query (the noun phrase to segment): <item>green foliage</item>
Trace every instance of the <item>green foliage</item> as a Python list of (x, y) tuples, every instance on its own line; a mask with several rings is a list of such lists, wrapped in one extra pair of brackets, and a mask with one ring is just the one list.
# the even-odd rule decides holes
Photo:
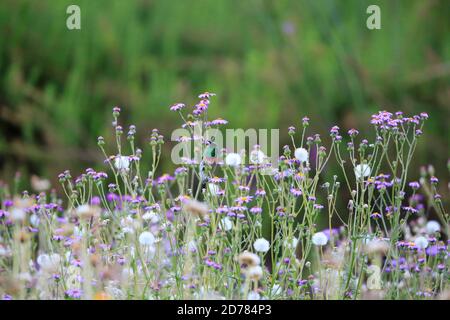
[[(136, 138), (144, 145), (151, 129), (156, 126), (167, 136), (174, 127), (175, 116), (167, 109), (172, 102), (192, 96), (192, 92), (212, 91), (218, 94), (211, 116), (223, 116), (230, 121), (229, 127), (286, 128), (290, 125), (299, 126), (301, 117), (307, 114), (323, 134), (335, 123), (346, 129), (356, 126), (364, 135), (368, 127), (367, 116), (381, 108), (393, 111), (401, 109), (408, 113), (429, 112), (430, 118), (425, 139), (417, 153), (415, 164), (424, 164), (431, 160), (441, 169), (445, 164), (449, 147), (447, 124), (450, 109), (448, 101), (450, 49), (448, 7), (446, 1), (311, 1), (214, 0), (176, 1), (145, 1), (99, 0), (93, 1), (3, 0), (0, 4), (0, 80), (1, 165), (7, 176), (13, 174), (12, 167), (54, 177), (65, 168), (79, 168), (97, 163), (101, 156), (96, 147), (96, 135), (103, 135), (109, 140), (110, 111), (113, 105), (122, 105), (127, 124), (133, 123), (149, 132)], [(377, 4), (381, 7), (382, 29), (374, 32), (366, 28), (366, 9), (369, 4)], [(78, 4), (81, 8), (81, 30), (69, 31), (66, 27), (66, 9), (69, 4)]]

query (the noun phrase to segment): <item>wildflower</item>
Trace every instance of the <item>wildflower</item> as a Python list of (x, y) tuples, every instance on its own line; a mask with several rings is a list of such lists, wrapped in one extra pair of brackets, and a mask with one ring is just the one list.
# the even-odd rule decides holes
[(187, 174), (188, 170), (187, 168), (183, 167), (179, 167), (175, 169), (174, 174), (176, 176), (183, 176)]
[(77, 207), (75, 211), (77, 217), (78, 217), (81, 219), (89, 219), (93, 217), (98, 217), (100, 213), (100, 208), (86, 204), (85, 204)]
[(117, 155), (114, 160), (114, 164), (117, 170), (121, 171), (125, 171), (129, 169), (130, 163), (129, 157), (125, 156)]
[(209, 102), (208, 100), (202, 100), (197, 104), (195, 106), (195, 110), (194, 108), (193, 114), (196, 116), (198, 116), (205, 112), (208, 108)]
[(50, 273), (56, 270), (57, 270), (58, 267), (61, 261), (61, 258), (59, 254), (54, 253), (54, 254), (47, 255), (49, 254), (42, 254), (38, 256), (36, 261), (42, 270), (43, 270)]
[(173, 179), (175, 178), (168, 174), (163, 174), (162, 176), (158, 177), (157, 182), (159, 184), (163, 184), (167, 182), (175, 180)]
[(341, 129), (337, 126), (333, 126), (330, 130), (330, 134), (331, 136), (335, 136), (339, 134), (339, 129)]
[(409, 185), (412, 189), (416, 190), (420, 188), (420, 186), (419, 182), (415, 181), (411, 182), (410, 181)]
[(280, 295), (282, 292), (282, 287), (280, 285), (276, 284), (274, 284), (271, 290), (271, 295), (275, 295), (273, 296)]
[(70, 289), (65, 291), (66, 296), (70, 298), (77, 299), (81, 298), (81, 297), (83, 293), (81, 289)]
[(252, 201), (253, 197), (251, 196), (244, 196), (237, 198), (235, 201), (239, 204), (248, 203)]
[(190, 240), (187, 244), (187, 248), (190, 252), (195, 253), (197, 252), (198, 248), (197, 249), (197, 244), (194, 240)]
[(427, 222), (426, 226), (426, 230), (428, 234), (433, 234), (440, 231), (440, 225), (437, 221), (431, 220)]
[(253, 253), (246, 251), (245, 251), (239, 255), (237, 259), (240, 265), (243, 266), (256, 266), (260, 264), (260, 260), (259, 256)]
[(12, 221), (22, 221), (24, 220), (26, 216), (26, 212), (25, 210), (21, 208), (13, 207), (11, 211), (10, 212), (10, 216)]
[(185, 203), (184, 204), (184, 210), (203, 220), (207, 219), (208, 213), (208, 208), (205, 204), (200, 202), (196, 200), (190, 200)]
[(388, 251), (390, 247), (388, 242), (382, 239), (374, 239), (365, 243), (364, 250), (367, 254), (386, 254)]
[(420, 117), (423, 119), (428, 119), (429, 116), (428, 115), (426, 112), (422, 112), (421, 114), (420, 112)]
[(295, 237), (291, 237), (293, 238), (291, 240), (287, 239), (286, 238), (283, 242), (283, 246), (291, 249), (295, 249), (297, 245), (298, 241), (299, 240)]
[(294, 126), (290, 126), (288, 129), (288, 133), (291, 137), (292, 136), (295, 134), (295, 128)]
[(217, 194), (221, 191), (220, 190), (219, 186), (213, 183), (208, 183), (208, 191), (212, 194), (219, 195)]
[(303, 194), (301, 190), (296, 188), (291, 188), (290, 191), (290, 193), (296, 197), (301, 196)]
[(253, 164), (261, 164), (263, 163), (265, 159), (265, 155), (261, 150), (257, 149), (254, 149), (250, 154), (250, 162)]
[(367, 288), (370, 290), (380, 290), (381, 288), (380, 269), (380, 267), (376, 265), (370, 265), (367, 269), (367, 273), (369, 276), (367, 280)]
[(256, 240), (253, 245), (254, 249), (258, 252), (263, 252), (263, 253), (267, 252), (270, 248), (270, 242), (263, 238), (260, 238)]
[(181, 103), (177, 103), (173, 105), (170, 108), (171, 111), (179, 111), (185, 107), (185, 104)]
[(437, 184), (439, 180), (438, 179), (437, 177), (433, 176), (430, 178), (430, 183), (433, 184)]
[(240, 155), (236, 153), (228, 153), (225, 160), (226, 165), (234, 167), (236, 167), (240, 165), (242, 160)]
[(255, 291), (252, 291), (248, 293), (247, 300), (261, 300), (261, 297), (259, 293)]
[(139, 243), (144, 246), (152, 246), (155, 242), (155, 238), (154, 236), (151, 232), (145, 231), (139, 235)]
[(411, 206), (406, 206), (402, 207), (403, 209), (404, 210), (407, 212), (412, 213), (418, 213), (418, 210), (415, 208)]
[[(34, 227), (38, 227), (40, 222), (40, 219), (38, 215), (36, 214), (34, 214), (30, 216), (30, 224)], [(0, 216), (1, 218), (1, 213)]]
[(420, 236), (416, 238), (414, 243), (415, 243), (416, 246), (421, 249), (424, 249), (428, 247), (428, 241), (425, 237), (421, 236)]
[(370, 175), (371, 173), (371, 169), (369, 165), (365, 164), (360, 164), (356, 166), (354, 170), (356, 178), (359, 179), (363, 177), (366, 177)]
[(222, 214), (227, 213), (230, 209), (229, 210), (228, 206), (224, 205), (225, 206), (221, 206), (216, 209), (216, 211), (218, 214)]
[(38, 192), (43, 192), (49, 190), (51, 185), (49, 180), (43, 179), (40, 178), (34, 175), (31, 178), (31, 182), (32, 188)]
[(219, 119), (216, 119), (210, 122), (210, 125), (224, 125), (228, 123), (228, 121), (221, 118), (217, 118)]
[(257, 189), (259, 190), (256, 190), (255, 195), (255, 197), (264, 197), (266, 194), (265, 190), (261, 189)]
[(304, 127), (305, 125), (305, 127), (309, 125), (310, 118), (309, 120), (309, 118), (305, 116), (305, 117), (302, 118), (302, 123)]
[(225, 178), (221, 178), (216, 176), (214, 177), (209, 179), (210, 182), (213, 183), (217, 184), (220, 183), (225, 182), (226, 180)]
[(322, 232), (316, 232), (312, 237), (312, 241), (314, 245), (319, 246), (323, 246), (327, 244), (328, 240), (327, 236)]
[(354, 130), (353, 128), (349, 130), (348, 133), (350, 137), (354, 137), (358, 135), (359, 133), (359, 131), (355, 129)]
[(215, 93), (205, 92), (201, 94), (198, 97), (201, 99), (208, 99), (213, 96), (217, 96), (216, 95)]
[(228, 231), (232, 229), (233, 228), (233, 224), (231, 220), (227, 217), (225, 217), (221, 219), (219, 223), (219, 229), (224, 231)]
[(306, 162), (308, 159), (308, 151), (304, 148), (297, 148), (295, 151), (295, 158), (302, 162)]
[(252, 266), (247, 269), (245, 274), (248, 278), (252, 280), (257, 281), (262, 278), (263, 274), (263, 270), (261, 266), (257, 265), (258, 266)]
[(262, 212), (262, 208), (255, 206), (256, 207), (252, 207), (250, 210), (251, 213), (257, 215), (257, 214), (261, 214)]

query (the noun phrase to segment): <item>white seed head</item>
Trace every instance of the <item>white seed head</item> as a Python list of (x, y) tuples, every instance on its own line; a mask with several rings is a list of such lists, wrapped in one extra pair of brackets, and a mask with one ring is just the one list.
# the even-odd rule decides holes
[(254, 249), (258, 252), (263, 252), (263, 253), (267, 252), (270, 248), (270, 242), (263, 238), (260, 238), (256, 240), (253, 245)]
[(426, 230), (428, 234), (433, 234), (440, 231), (441, 230), (440, 225), (437, 221), (431, 220), (427, 222), (426, 226)]
[(414, 242), (417, 247), (421, 249), (424, 249), (428, 247), (428, 241), (425, 237), (421, 236), (420, 236), (416, 238)]
[(249, 159), (252, 164), (261, 164), (264, 162), (265, 158), (265, 153), (260, 150), (254, 150), (250, 153), (250, 157)]
[(249, 279), (254, 280), (258, 280), (262, 278), (263, 274), (263, 270), (261, 266), (257, 265), (258, 266), (253, 266), (248, 268), (245, 274)]
[(371, 169), (369, 165), (365, 164), (358, 164), (354, 169), (355, 175), (357, 179), (358, 179), (369, 176), (371, 173)]
[(226, 165), (230, 166), (235, 167), (239, 166), (241, 164), (242, 160), (240, 155), (236, 153), (230, 153), (226, 155), (225, 161)]
[(228, 231), (232, 229), (233, 228), (233, 224), (231, 220), (227, 217), (225, 217), (221, 219), (219, 223), (219, 229), (224, 231)]
[(327, 236), (322, 232), (316, 232), (312, 237), (312, 241), (314, 245), (319, 246), (323, 246), (327, 244), (328, 240)]
[(308, 159), (308, 151), (304, 148), (297, 148), (295, 151), (295, 158), (302, 162), (306, 162)]
[(121, 171), (125, 171), (129, 169), (130, 163), (129, 157), (125, 156), (121, 156), (119, 155), (115, 157), (114, 164), (117, 170)]
[(143, 231), (139, 236), (139, 243), (144, 246), (152, 246), (155, 242), (155, 238), (153, 234), (147, 231)]

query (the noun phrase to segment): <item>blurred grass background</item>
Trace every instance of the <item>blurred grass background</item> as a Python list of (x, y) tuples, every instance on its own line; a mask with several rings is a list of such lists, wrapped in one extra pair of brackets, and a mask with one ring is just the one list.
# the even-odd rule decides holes
[[(33, 173), (56, 180), (56, 175), (67, 168), (76, 175), (85, 167), (102, 168), (102, 158), (96, 144), (96, 136), (101, 135), (111, 141), (111, 108), (117, 104), (123, 108), (122, 122), (125, 128), (130, 124), (137, 124), (139, 145), (144, 146), (152, 128), (158, 127), (169, 140), (171, 131), (179, 124), (178, 117), (167, 109), (174, 102), (195, 103), (197, 93), (205, 91), (217, 92), (210, 110), (211, 117), (222, 117), (230, 121), (229, 128), (281, 128), (282, 145), (289, 142), (286, 128), (291, 124), (300, 127), (301, 116), (309, 115), (313, 131), (326, 135), (331, 125), (338, 124), (344, 130), (354, 127), (373, 138), (369, 115), (381, 109), (393, 111), (402, 110), (409, 114), (425, 111), (430, 114), (413, 166), (432, 163), (442, 175), (449, 155), (450, 72), (450, 2), (443, 0), (366, 1), (362, 0), (333, 1), (329, 0), (302, 1), (224, 0), (161, 1), (83, 0), (1, 0), (0, 5), (0, 166), (3, 179), (10, 179), (18, 169), (25, 175)], [(69, 31), (66, 27), (66, 8), (71, 3), (81, 7), (81, 31)], [(367, 8), (371, 3), (381, 6), (382, 29), (373, 31), (366, 29)], [(171, 169), (170, 161), (164, 161), (164, 170)], [(166, 144), (166, 160), (170, 153), (171, 144)], [(411, 176), (418, 177), (418, 169)]]

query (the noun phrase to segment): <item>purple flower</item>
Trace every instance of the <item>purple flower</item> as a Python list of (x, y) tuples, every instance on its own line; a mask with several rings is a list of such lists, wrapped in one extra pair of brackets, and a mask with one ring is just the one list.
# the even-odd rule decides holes
[(201, 99), (208, 99), (213, 96), (217, 96), (216, 95), (215, 93), (205, 92), (201, 94), (198, 97)]
[(173, 177), (168, 174), (164, 174), (158, 178), (157, 181), (158, 184), (163, 184), (167, 182), (175, 180), (174, 179), (174, 177)]
[(216, 177), (212, 177), (214, 178), (210, 178), (209, 181), (210, 182), (216, 184), (218, 184), (226, 181), (226, 178)]
[(0, 218), (7, 217), (9, 216), (9, 212), (4, 210), (0, 210)]
[(302, 118), (302, 124), (305, 126), (309, 125), (310, 118), (309, 120), (309, 118), (305, 116), (305, 117)]
[(429, 256), (436, 256), (438, 253), (438, 246), (434, 245), (433, 245), (426, 248), (426, 254)]
[(83, 293), (81, 289), (70, 289), (65, 291), (66, 296), (70, 298), (77, 299), (81, 298), (81, 297)]
[(255, 193), (255, 197), (264, 197), (266, 194), (265, 190), (261, 189), (257, 190)]
[(224, 125), (228, 123), (228, 121), (220, 118), (216, 119), (210, 122), (210, 125)]
[(73, 259), (70, 263), (74, 266), (80, 267), (82, 266), (82, 262), (81, 261), (77, 259)]
[(218, 207), (216, 210), (217, 213), (220, 214), (228, 213), (229, 212), (229, 208), (225, 205), (225, 206)]
[(405, 210), (406, 212), (413, 213), (418, 213), (418, 210), (410, 206), (405, 206), (401, 208), (403, 208), (403, 210)]
[(239, 204), (248, 203), (252, 201), (253, 197), (251, 196), (244, 196), (237, 198), (235, 201)]
[(97, 206), (100, 205), (101, 201), (100, 197), (96, 196), (95, 196), (93, 197), (92, 197), (91, 201), (91, 205)]
[(3, 204), (4, 204), (5, 208), (9, 208), (9, 207), (13, 206), (13, 201), (11, 200), (5, 200)]
[(237, 206), (231, 207), (230, 209), (234, 211), (241, 212), (243, 212), (247, 210), (247, 207), (239, 205)]
[(428, 119), (429, 115), (425, 112), (421, 112), (423, 113), (420, 113), (420, 117), (423, 119)]
[(420, 188), (420, 186), (419, 182), (415, 181), (411, 182), (410, 181), (409, 185), (412, 189), (416, 190)]
[(297, 197), (302, 195), (302, 191), (299, 189), (293, 188), (293, 186), (290, 190), (291, 194), (292, 194), (296, 197)]
[(299, 286), (303, 286), (307, 284), (308, 282), (308, 280), (303, 280), (301, 279), (297, 281), (297, 283)]
[(376, 218), (374, 219), (378, 218), (380, 218), (383, 216), (378, 212), (374, 212), (369, 216), (372, 218)]
[(341, 129), (337, 126), (333, 126), (330, 130), (330, 134), (331, 136), (335, 136), (339, 134), (339, 129)]
[(181, 103), (177, 103), (173, 105), (170, 108), (171, 111), (178, 111), (184, 108), (185, 106), (185, 104)]
[(250, 210), (251, 213), (254, 214), (261, 214), (262, 212), (262, 208), (258, 207), (254, 206), (256, 207), (252, 207)]
[(349, 130), (348, 133), (350, 137), (354, 137), (359, 134), (359, 131), (355, 129), (353, 129), (353, 128)]

